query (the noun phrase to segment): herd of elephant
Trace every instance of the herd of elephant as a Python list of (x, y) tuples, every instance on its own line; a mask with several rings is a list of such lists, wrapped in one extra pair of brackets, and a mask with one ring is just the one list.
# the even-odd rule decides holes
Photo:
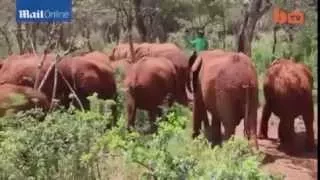
[[(150, 121), (154, 122), (161, 113), (160, 105), (166, 104), (171, 107), (174, 102), (187, 106), (192, 103), (193, 119), (193, 132), (192, 137), (198, 137), (202, 128), (211, 133), (213, 144), (219, 144), (222, 140), (221, 123), (224, 128), (224, 135), (226, 139), (235, 133), (235, 129), (244, 117), (244, 133), (253, 147), (258, 148), (257, 138), (268, 138), (268, 121), (272, 112), (280, 118), (280, 124), (278, 130), (280, 144), (289, 149), (294, 141), (294, 119), (301, 114), (305, 124), (307, 136), (305, 142), (308, 150), (313, 150), (315, 146), (313, 124), (314, 118), (312, 93), (313, 79), (311, 71), (304, 65), (288, 59), (276, 59), (267, 69), (264, 77), (263, 88), (265, 100), (259, 133), (257, 133), (257, 111), (259, 106), (258, 93), (258, 78), (254, 63), (248, 55), (238, 52), (233, 52), (217, 49), (195, 53), (189, 57), (178, 47), (174, 44), (168, 43), (155, 44), (147, 43), (135, 44), (130, 48), (129, 44), (118, 44), (108, 55), (97, 51), (71, 56), (65, 56), (56, 64), (56, 68), (52, 68), (56, 57), (53, 53), (38, 55), (33, 54), (11, 55), (2, 61), (0, 72), (0, 110), (2, 117), (7, 108), (14, 108), (18, 110), (25, 110), (36, 105), (48, 110), (53, 104), (53, 99), (58, 100), (59, 104), (67, 107), (77, 96), (78, 102), (74, 106), (86, 109), (90, 106), (86, 97), (96, 92), (101, 99), (112, 99), (116, 98), (117, 84), (115, 78), (116, 69), (121, 68), (125, 76), (122, 80), (126, 96), (125, 104), (127, 112), (127, 126), (129, 130), (134, 126), (137, 108), (148, 111)], [(11, 93), (19, 93), (25, 96), (27, 103), (11, 107), (8, 102)], [(211, 114), (210, 122), (207, 111)], [(130, 55), (133, 50), (134, 58)]]

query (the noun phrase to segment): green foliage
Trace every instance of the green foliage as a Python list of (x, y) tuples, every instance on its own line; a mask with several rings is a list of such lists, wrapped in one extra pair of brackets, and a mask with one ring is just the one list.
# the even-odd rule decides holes
[(0, 140), (0, 173), (1, 179), (90, 179), (92, 173), (92, 161), (84, 164), (81, 161), (83, 154), (89, 151), (96, 141), (98, 137), (102, 136), (107, 125), (111, 120), (107, 117), (91, 111), (85, 113), (77, 111), (55, 111), (46, 116), (45, 120), (40, 122), (33, 116), (29, 114), (19, 114), (12, 118), (2, 118), (0, 127), (1, 131)]
[[(90, 99), (91, 105), (91, 110), (86, 112), (71, 109), (67, 110), (63, 109), (48, 114), (43, 121), (39, 121), (38, 116), (43, 112), (33, 110), (23, 113), (19, 113), (12, 117), (3, 117), (0, 121), (0, 179), (118, 179), (209, 179), (213, 178), (218, 179), (273, 179), (273, 177), (263, 173), (260, 169), (261, 155), (251, 151), (246, 140), (236, 138), (227, 142), (221, 147), (212, 148), (203, 136), (193, 141), (189, 132), (185, 130), (190, 119), (191, 112), (187, 109), (177, 105), (169, 109), (165, 109), (164, 116), (158, 119), (158, 132), (154, 134), (144, 135), (137, 132), (127, 132), (125, 125), (125, 114), (120, 114), (116, 126), (111, 129), (106, 128), (111, 121), (110, 110), (98, 108), (103, 105), (108, 106), (108, 102), (102, 102), (93, 95)], [(119, 111), (123, 111), (123, 107), (119, 106)]]
[[(168, 111), (166, 116), (159, 120), (159, 126), (157, 134), (145, 136), (135, 132), (127, 133), (121, 125), (117, 128), (112, 129), (111, 132), (102, 138), (100, 146), (109, 150), (109, 153), (120, 156), (124, 156), (128, 164), (135, 164), (141, 166), (143, 170), (139, 179), (143, 179), (147, 177), (155, 179), (210, 179), (214, 177), (216, 179), (272, 179), (276, 178), (265, 174), (259, 169), (262, 156), (254, 152), (250, 149), (246, 140), (235, 138), (227, 142), (221, 147), (216, 147), (212, 149), (208, 142), (202, 137), (193, 141), (185, 130), (186, 125), (188, 120), (187, 111), (181, 107), (177, 106)], [(129, 168), (124, 171), (130, 171)]]

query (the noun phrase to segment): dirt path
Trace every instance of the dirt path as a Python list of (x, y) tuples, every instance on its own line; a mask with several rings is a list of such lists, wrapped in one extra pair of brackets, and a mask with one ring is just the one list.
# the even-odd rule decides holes
[[(292, 156), (286, 154), (282, 152), (277, 149), (278, 145), (279, 145), (277, 132), (279, 120), (276, 116), (272, 115), (269, 122), (269, 130), (268, 135), (271, 140), (259, 140), (259, 146), (262, 151), (267, 155), (264, 162), (263, 169), (268, 172), (275, 173), (280, 173), (286, 176), (285, 180), (312, 180), (317, 179), (317, 151), (309, 153), (303, 152), (302, 148), (304, 148), (303, 143), (305, 135), (305, 129), (303, 121), (299, 119), (296, 119), (295, 124), (295, 129), (297, 136), (296, 143), (300, 153), (298, 155)], [(243, 120), (237, 128), (236, 134), (243, 136)], [(317, 139), (317, 109), (315, 106), (315, 118), (314, 127), (316, 139)], [(261, 117), (261, 113), (262, 109), (260, 108), (258, 112), (258, 121)]]

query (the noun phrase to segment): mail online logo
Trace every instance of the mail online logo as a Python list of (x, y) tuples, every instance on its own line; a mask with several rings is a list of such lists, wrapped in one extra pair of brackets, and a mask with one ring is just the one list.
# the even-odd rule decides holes
[(16, 0), (16, 21), (19, 22), (70, 22), (72, 18), (72, 4), (71, 0)]

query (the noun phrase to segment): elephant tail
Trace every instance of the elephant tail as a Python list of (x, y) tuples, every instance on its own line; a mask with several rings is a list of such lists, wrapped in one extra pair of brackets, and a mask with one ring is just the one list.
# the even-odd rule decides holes
[(250, 125), (249, 122), (249, 116), (250, 100), (250, 86), (248, 85), (244, 85), (243, 87), (245, 91), (245, 108), (244, 123), (244, 135), (248, 136), (249, 134), (248, 130), (250, 129), (249, 126)]

